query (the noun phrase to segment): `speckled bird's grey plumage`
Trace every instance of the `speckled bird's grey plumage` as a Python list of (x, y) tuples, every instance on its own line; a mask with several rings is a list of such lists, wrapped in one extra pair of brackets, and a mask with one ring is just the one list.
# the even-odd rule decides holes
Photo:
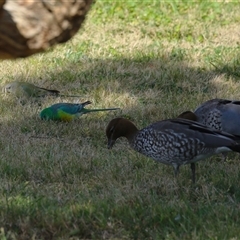
[[(213, 134), (213, 132), (201, 132), (201, 125), (194, 123), (194, 125), (183, 125), (184, 121), (180, 121), (169, 120), (155, 123), (140, 131), (139, 132), (134, 140), (130, 144), (133, 148), (139, 152), (152, 158), (155, 160), (165, 164), (174, 165), (180, 165), (198, 161), (207, 156), (205, 155), (213, 155), (219, 146), (223, 147), (231, 142), (229, 138), (227, 138), (223, 135)], [(196, 129), (191, 129), (191, 126), (195, 126)], [(219, 141), (219, 143), (214, 144), (215, 141)], [(222, 151), (219, 148), (218, 151)]]
[[(108, 146), (112, 148), (117, 138), (123, 136), (127, 137), (130, 145), (133, 149), (161, 163), (174, 166), (175, 172), (176, 175), (180, 166), (184, 164), (193, 163), (218, 153), (232, 151), (240, 151), (239, 145), (236, 141), (237, 139), (235, 136), (222, 132), (215, 131), (199, 123), (184, 119), (170, 119), (154, 123), (145, 128), (138, 130), (133, 123), (125, 119), (121, 120), (123, 118), (118, 118), (112, 120), (108, 125), (106, 132), (108, 139)], [(128, 134), (131, 128), (131, 124), (134, 129), (132, 133)], [(195, 169), (193, 170), (193, 182), (195, 179)], [(126, 124), (129, 124), (129, 127), (125, 127)]]
[(225, 99), (212, 99), (200, 105), (194, 112), (197, 117), (197, 121), (211, 128), (218, 130), (223, 131), (240, 136), (240, 101), (233, 101)]
[(167, 130), (163, 132), (157, 132), (154, 128), (150, 127), (150, 128), (145, 129), (138, 134), (135, 140), (132, 145), (134, 149), (141, 153), (150, 157), (157, 161), (159, 161), (165, 164), (174, 165), (180, 165), (185, 164), (194, 159), (195, 156), (205, 152), (212, 149), (206, 149), (205, 144), (198, 139), (192, 138), (187, 139), (185, 134), (180, 134), (176, 133), (172, 130)]

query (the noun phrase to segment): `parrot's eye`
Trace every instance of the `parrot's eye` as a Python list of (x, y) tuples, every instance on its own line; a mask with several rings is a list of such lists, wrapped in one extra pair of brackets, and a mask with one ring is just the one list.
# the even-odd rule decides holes
[(42, 114), (41, 117), (41, 119), (46, 119), (46, 115), (44, 114)]

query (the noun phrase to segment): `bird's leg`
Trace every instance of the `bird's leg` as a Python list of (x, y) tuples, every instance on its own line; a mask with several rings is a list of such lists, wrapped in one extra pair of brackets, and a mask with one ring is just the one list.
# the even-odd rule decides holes
[(175, 165), (173, 166), (174, 168), (174, 175), (176, 179), (179, 174), (179, 165)]
[(227, 157), (227, 153), (221, 153), (221, 157), (223, 162), (226, 162)]
[(195, 184), (195, 163), (191, 163), (192, 179), (193, 184)]

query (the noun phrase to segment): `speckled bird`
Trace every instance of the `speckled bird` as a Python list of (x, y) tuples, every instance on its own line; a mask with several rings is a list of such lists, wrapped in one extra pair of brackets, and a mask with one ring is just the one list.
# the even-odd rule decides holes
[[(126, 137), (131, 147), (135, 150), (161, 163), (173, 166), (175, 174), (175, 176), (178, 175), (179, 167), (184, 164), (193, 163), (219, 153), (233, 151), (240, 152), (240, 144), (237, 142), (238, 138), (230, 134), (213, 130), (199, 123), (185, 119), (170, 119), (157, 122), (150, 125), (140, 130), (129, 120), (122, 118), (116, 118), (110, 121), (106, 129), (106, 135), (108, 139), (108, 148), (112, 148), (118, 138), (122, 137)], [(195, 182), (195, 164), (192, 164), (192, 181)]]
[(194, 112), (197, 118), (197, 121), (213, 129), (214, 129), (227, 132), (231, 134), (238, 135), (240, 136), (240, 101), (233, 101), (225, 99), (213, 99), (208, 101), (207, 101), (202, 104), (198, 107), (196, 109)]
[(110, 111), (119, 109), (120, 108), (116, 108), (96, 109), (85, 109), (84, 107), (89, 104), (91, 104), (90, 100), (82, 103), (78, 104), (72, 103), (58, 103), (51, 106), (42, 110), (40, 114), (41, 119), (46, 120), (63, 121), (67, 121), (67, 122), (71, 121), (76, 118), (79, 117), (84, 114), (92, 112), (105, 111)]
[[(191, 111), (185, 111), (181, 113), (177, 118), (181, 118), (190, 120), (195, 121), (197, 121), (198, 120), (196, 115)], [(193, 161), (191, 164), (191, 169), (195, 169), (195, 164)], [(223, 157), (223, 161), (224, 160), (226, 159), (226, 155), (225, 154), (227, 153), (222, 153)]]
[[(213, 129), (226, 132), (231, 134), (240, 136), (240, 101), (224, 99), (212, 99), (205, 102), (195, 109), (194, 113), (189, 111), (182, 113), (179, 117), (190, 119), (201, 123)], [(223, 154), (223, 160), (226, 160), (226, 153)]]

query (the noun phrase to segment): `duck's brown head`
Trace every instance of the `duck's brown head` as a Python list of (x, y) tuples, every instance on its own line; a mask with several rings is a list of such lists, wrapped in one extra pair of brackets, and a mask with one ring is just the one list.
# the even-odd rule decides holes
[(113, 118), (109, 123), (106, 129), (106, 135), (108, 139), (108, 149), (111, 149), (115, 143), (116, 140), (121, 137), (125, 137), (129, 140), (127, 141), (131, 141), (137, 132), (138, 130), (134, 124), (130, 121), (126, 119), (122, 118)]
[(181, 118), (190, 120), (195, 121), (197, 121), (197, 116), (195, 115), (196, 114), (190, 111), (186, 111), (182, 113), (176, 118)]

